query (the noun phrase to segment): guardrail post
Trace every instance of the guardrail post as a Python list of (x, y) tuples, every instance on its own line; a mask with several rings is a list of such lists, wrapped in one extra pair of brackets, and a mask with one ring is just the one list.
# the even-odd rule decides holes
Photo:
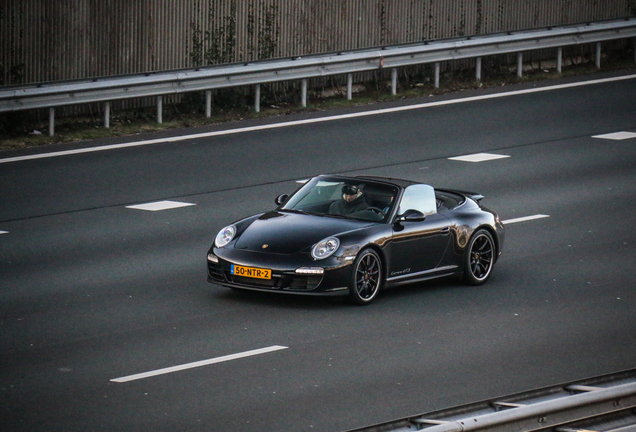
[(207, 90), (205, 93), (206, 97), (206, 117), (209, 118), (211, 117), (211, 108), (212, 94), (211, 90)]
[(523, 65), (522, 67), (523, 61), (523, 54), (522, 52), (518, 52), (517, 55), (517, 78), (521, 78), (523, 73)]
[(479, 82), (481, 81), (481, 77), (482, 77), (481, 73), (482, 63), (482, 59), (481, 57), (477, 57), (476, 60), (476, 81)]
[(434, 67), (434, 86), (436, 89), (439, 88), (440, 84), (440, 62), (435, 62)]
[(302, 108), (306, 108), (307, 106), (307, 89), (308, 83), (307, 79), (303, 79), (301, 82), (301, 104)]
[(397, 68), (392, 68), (391, 71), (391, 87), (392, 95), (396, 95), (397, 93)]
[(260, 112), (260, 96), (261, 88), (260, 84), (256, 84), (255, 87), (255, 94), (254, 109), (256, 113)]
[(347, 100), (352, 100), (352, 88), (353, 78), (351, 73), (348, 73), (347, 76)]
[(596, 67), (597, 69), (601, 69), (601, 42), (597, 42), (596, 45)]
[(560, 74), (562, 71), (563, 50), (563, 48), (561, 47), (559, 47), (557, 51), (557, 72)]
[(108, 129), (109, 127), (110, 129), (110, 111), (111, 105), (110, 101), (108, 101), (104, 103), (104, 127)]
[(157, 123), (160, 124), (162, 123), (162, 119), (163, 101), (163, 97), (161, 96), (157, 96)]
[(54, 132), (55, 124), (54, 126), (55, 118), (55, 108), (49, 108), (49, 136), (52, 137), (54, 136)]

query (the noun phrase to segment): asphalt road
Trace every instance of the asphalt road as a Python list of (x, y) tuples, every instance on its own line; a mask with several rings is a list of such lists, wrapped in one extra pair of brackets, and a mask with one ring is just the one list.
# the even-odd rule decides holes
[[(0, 431), (341, 431), (414, 414), (636, 367), (636, 134), (621, 140), (592, 137), (617, 132), (636, 132), (636, 78), (546, 91), (485, 98), (492, 90), (455, 95), (476, 100), (284, 127), (39, 159), (0, 163)], [(475, 289), (447, 279), (386, 291), (369, 307), (355, 307), (340, 299), (311, 298), (236, 292), (206, 283), (205, 254), (219, 228), (241, 217), (272, 208), (274, 196), (295, 190), (298, 181), (320, 173), (387, 175), (425, 181), (435, 186), (473, 190), (486, 195), (484, 202), (508, 222), (505, 250), (488, 284)], [(126, 206), (170, 200), (193, 205), (161, 211), (143, 211)], [(127, 381), (120, 378), (206, 360), (210, 364)], [(466, 162), (448, 158), (485, 152), (508, 157), (481, 162)], [(439, 101), (431, 98), (396, 102), (384, 108)], [(240, 358), (224, 357), (263, 348), (272, 351)], [(513, 219), (537, 215), (546, 216), (512, 224)], [(254, 123), (222, 126), (235, 129)], [(318, 118), (317, 112), (297, 118)]]

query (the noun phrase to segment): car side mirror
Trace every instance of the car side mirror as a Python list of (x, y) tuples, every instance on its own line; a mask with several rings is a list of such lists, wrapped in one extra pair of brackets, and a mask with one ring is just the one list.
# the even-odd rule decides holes
[(282, 194), (278, 196), (277, 196), (274, 201), (275, 203), (276, 204), (280, 206), (281, 205), (288, 201), (289, 196), (286, 194)]
[(417, 210), (411, 209), (407, 210), (403, 214), (398, 216), (398, 221), (413, 222), (420, 222), (425, 220), (426, 216), (421, 212)]

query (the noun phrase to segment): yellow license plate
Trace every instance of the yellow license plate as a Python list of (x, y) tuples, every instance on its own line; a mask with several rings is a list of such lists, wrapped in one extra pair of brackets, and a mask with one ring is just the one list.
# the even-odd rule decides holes
[(231, 265), (231, 274), (238, 276), (255, 278), (264, 279), (271, 279), (271, 270), (267, 269), (256, 268), (240, 266), (236, 265)]

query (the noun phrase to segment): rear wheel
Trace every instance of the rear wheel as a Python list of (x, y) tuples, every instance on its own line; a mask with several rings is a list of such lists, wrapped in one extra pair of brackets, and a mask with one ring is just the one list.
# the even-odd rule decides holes
[(494, 263), (495, 255), (495, 249), (493, 237), (488, 231), (481, 229), (476, 231), (469, 241), (464, 259), (465, 260), (464, 277), (465, 281), (471, 285), (480, 285), (486, 282), (490, 277)]
[(380, 289), (382, 282), (382, 264), (379, 256), (373, 249), (365, 249), (359, 254), (354, 263), (351, 279), (349, 293), (351, 300), (355, 303), (361, 305), (369, 304), (377, 295)]

